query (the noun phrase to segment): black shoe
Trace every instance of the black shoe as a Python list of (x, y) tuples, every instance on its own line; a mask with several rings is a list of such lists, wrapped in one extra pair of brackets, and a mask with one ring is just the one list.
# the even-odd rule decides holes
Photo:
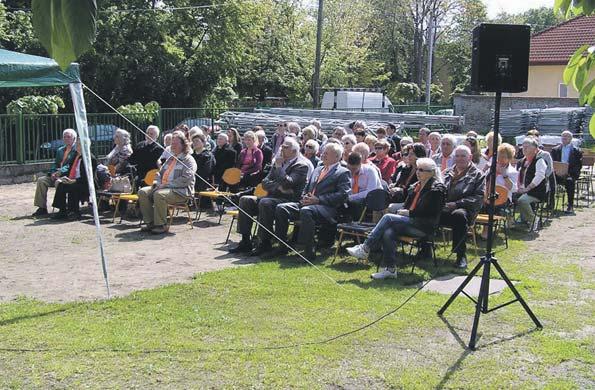
[(289, 252), (289, 250), (285, 245), (281, 244), (282, 245), (272, 251), (271, 255), (274, 257), (286, 256)]
[(312, 250), (306, 250), (302, 252), (302, 255), (310, 262), (315, 262), (316, 260), (316, 252)]
[(251, 251), (252, 249), (252, 244), (250, 241), (246, 241), (242, 240), (235, 248), (232, 248), (227, 251), (230, 253), (246, 253)]
[(272, 249), (271, 245), (269, 244), (260, 244), (250, 252), (250, 256), (261, 256), (271, 251)]
[(47, 216), (48, 214), (48, 212), (46, 208), (39, 208), (31, 215), (34, 217), (38, 217)]
[(456, 263), (457, 268), (464, 269), (467, 267), (467, 260), (465, 255), (458, 255), (457, 258), (457, 265)]
[(81, 218), (81, 214), (78, 212), (69, 212), (67, 215), (67, 219), (71, 221), (80, 220)]
[(564, 214), (569, 215), (575, 214), (574, 213), (574, 211), (572, 207), (568, 207), (564, 213)]
[(67, 219), (68, 215), (66, 211), (58, 211), (57, 213), (53, 213), (51, 216), (52, 219), (61, 220)]

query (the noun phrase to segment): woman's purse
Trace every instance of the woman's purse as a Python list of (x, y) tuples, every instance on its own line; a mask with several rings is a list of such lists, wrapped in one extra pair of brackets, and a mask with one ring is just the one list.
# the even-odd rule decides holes
[(132, 188), (130, 180), (128, 176), (117, 176), (111, 178), (111, 185), (109, 189), (110, 192), (125, 193), (130, 193), (132, 190)]

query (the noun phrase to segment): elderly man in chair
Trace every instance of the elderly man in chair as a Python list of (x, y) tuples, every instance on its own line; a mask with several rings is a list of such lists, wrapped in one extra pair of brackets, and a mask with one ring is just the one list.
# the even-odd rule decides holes
[(77, 155), (76, 144), (77, 134), (73, 129), (65, 129), (63, 132), (63, 139), (64, 145), (57, 149), (54, 161), (47, 175), (42, 176), (37, 179), (35, 196), (34, 201), (34, 205), (38, 208), (32, 216), (36, 217), (48, 216), (47, 205), (47, 193), (49, 187), (54, 187), (58, 178), (68, 175), (71, 164)]
[(299, 202), (283, 203), (277, 206), (275, 213), (275, 233), (281, 242), (277, 255), (286, 254), (288, 250), (284, 243), (287, 239), (287, 234), (290, 221), (300, 220), (298, 241), (305, 249), (303, 255), (310, 261), (315, 260), (315, 229), (317, 224), (335, 224), (338, 208), (346, 202), (351, 189), (350, 173), (348, 169), (340, 165), (343, 149), (341, 145), (329, 142), (322, 153), (322, 165), (316, 168), (310, 177)]
[[(280, 151), (274, 160), (271, 169), (262, 182), (263, 188), (269, 194), (261, 199), (249, 195), (241, 197), (239, 203), (241, 211), (238, 216), (238, 230), (242, 237), (239, 245), (231, 249), (230, 253), (250, 252), (251, 256), (260, 256), (272, 250), (270, 230), (272, 233), (276, 206), (282, 203), (298, 202), (308, 177), (314, 168), (308, 159), (301, 155), (299, 151), (300, 147), (299, 143), (292, 137), (286, 137), (280, 147)], [(253, 216), (257, 215), (260, 226), (258, 230), (258, 246), (252, 250), (251, 230), (253, 221), (248, 215)]]

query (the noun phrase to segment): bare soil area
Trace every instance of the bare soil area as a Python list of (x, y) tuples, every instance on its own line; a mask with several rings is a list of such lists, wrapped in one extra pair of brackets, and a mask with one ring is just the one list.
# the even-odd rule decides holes
[[(33, 205), (34, 183), (0, 186), (0, 291), (0, 301), (9, 301), (22, 296), (53, 302), (102, 299), (106, 298), (106, 290), (102, 272), (97, 239), (92, 217), (87, 213), (81, 221), (56, 221), (49, 218), (35, 219), (29, 216), (36, 210)], [(192, 230), (182, 214), (176, 218), (169, 234), (157, 236), (139, 232), (138, 221), (111, 222), (112, 213), (102, 213), (102, 230), (112, 296), (124, 296), (134, 291), (189, 280), (197, 273), (252, 263), (250, 259), (228, 254), (224, 243), (231, 220), (224, 215), (221, 225), (217, 225), (217, 216), (202, 216)], [(48, 194), (49, 204), (53, 198), (53, 188)], [(232, 232), (230, 243), (238, 237)]]

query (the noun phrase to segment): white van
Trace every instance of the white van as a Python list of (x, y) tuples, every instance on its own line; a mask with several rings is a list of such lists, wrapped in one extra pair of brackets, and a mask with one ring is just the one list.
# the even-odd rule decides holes
[[(379, 92), (351, 91), (329, 91), (324, 93), (321, 105), (321, 109), (331, 109), (351, 111), (389, 112), (389, 108), (391, 103), (387, 96), (384, 96), (384, 108), (383, 105), (383, 94)], [(335, 92), (336, 94), (336, 106), (335, 103)]]

